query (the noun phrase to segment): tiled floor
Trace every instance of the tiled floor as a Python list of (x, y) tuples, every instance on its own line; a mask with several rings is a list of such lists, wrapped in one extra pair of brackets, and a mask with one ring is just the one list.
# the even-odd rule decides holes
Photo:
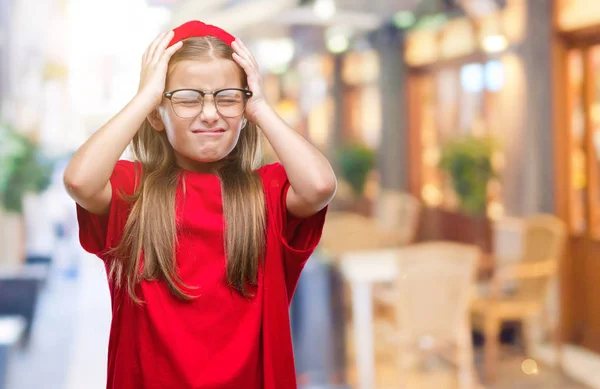
[(520, 352), (515, 352), (505, 351), (499, 369), (497, 381), (492, 385), (484, 385), (490, 389), (584, 389), (587, 387), (577, 383), (553, 369), (542, 364), (538, 364), (538, 374), (528, 375), (523, 373), (522, 366), (524, 358)]
[[(492, 384), (485, 384), (479, 383), (478, 389), (587, 389), (587, 387), (579, 384), (553, 370), (543, 365), (538, 365), (538, 373), (533, 375), (526, 375), (521, 368), (523, 357), (514, 353), (506, 352), (501, 361), (497, 380)], [(453, 369), (448, 366), (441, 365), (423, 370), (411, 372), (405, 375), (406, 389), (460, 389)], [(386, 389), (400, 388), (400, 378), (393, 362), (387, 361), (377, 361), (377, 389)], [(354, 369), (350, 369), (348, 378), (351, 385), (355, 385), (356, 379)], [(481, 366), (477, 366), (480, 371)]]
[(34, 388), (55, 389), (65, 389), (67, 366), (72, 354), (73, 344), (73, 335), (78, 297), (78, 284), (74, 281), (58, 276), (47, 283), (38, 303), (38, 308), (36, 314), (37, 319), (34, 323), (32, 337), (27, 348), (17, 349), (11, 355), (6, 387), (8, 389), (30, 389)]
[[(483, 357), (481, 349), (477, 349), (475, 353), (476, 370), (478, 375), (476, 389), (587, 389), (589, 388), (563, 375), (555, 369), (537, 362), (535, 374), (526, 374), (527, 368), (523, 368), (524, 357), (521, 349), (517, 347), (509, 347), (505, 346), (502, 350), (498, 370), (498, 376), (495, 382), (487, 384), (482, 380), (483, 375)], [(407, 389), (461, 389), (457, 382), (455, 369), (444, 361), (430, 359), (427, 365), (415, 371), (405, 373), (404, 380)], [(392, 352), (383, 349), (376, 358), (376, 377), (377, 389), (391, 389), (400, 388), (400, 378)], [(348, 365), (350, 366), (348, 377), (349, 382), (353, 387), (356, 382), (356, 377), (352, 352), (349, 351)]]
[(37, 317), (30, 344), (27, 349), (17, 349), (11, 356), (6, 389), (104, 389), (106, 385), (106, 355), (110, 315), (110, 304), (107, 286), (102, 263), (95, 258), (80, 252), (79, 273), (76, 279), (65, 276), (64, 272), (54, 269), (38, 304)]
[[(79, 278), (71, 281), (58, 273), (51, 279), (39, 305), (38, 320), (29, 349), (16, 352), (12, 358), (7, 389), (30, 389), (34, 388), (53, 389), (101, 389), (105, 388), (106, 351), (110, 310), (104, 270), (101, 263), (93, 257), (82, 254)], [(521, 365), (523, 358), (518, 350), (504, 350), (499, 368), (498, 380), (492, 385), (485, 385), (485, 389), (587, 389), (541, 364), (537, 375), (527, 375), (522, 372)], [(439, 366), (429, 370), (427, 374), (420, 373), (410, 377), (412, 383), (408, 389), (452, 389), (456, 387), (451, 368)], [(399, 388), (395, 362), (388, 358), (377, 362), (377, 389), (388, 389)], [(352, 361), (349, 360), (348, 378), (351, 384), (356, 381)], [(478, 366), (482, 367), (479, 353), (477, 357)]]

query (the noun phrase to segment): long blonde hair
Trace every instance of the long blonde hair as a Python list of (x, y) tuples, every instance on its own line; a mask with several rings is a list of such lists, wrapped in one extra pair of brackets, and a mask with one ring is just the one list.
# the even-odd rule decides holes
[[(133, 139), (131, 146), (135, 159), (141, 164), (142, 170), (138, 188), (132, 196), (121, 195), (133, 204), (121, 240), (112, 253), (116, 259), (111, 262), (109, 275), (120, 287), (125, 281), (128, 293), (135, 302), (141, 303), (135, 291), (137, 285), (143, 280), (163, 279), (175, 296), (188, 300), (194, 298), (178, 275), (175, 254), (177, 242), (176, 209), (176, 189), (183, 170), (176, 164), (175, 154), (164, 131), (156, 131), (146, 119)], [(260, 166), (261, 150), (259, 129), (249, 121), (242, 130), (237, 144), (215, 172), (221, 181), (224, 221), (224, 241), (227, 265), (226, 272), (229, 285), (243, 295), (247, 295), (245, 288), (246, 283), (257, 285), (258, 264), (265, 254), (265, 230), (266, 220), (264, 195), (261, 178), (255, 171)], [(233, 51), (225, 42), (212, 37), (200, 37), (185, 40), (183, 46), (171, 57), (170, 66), (182, 61), (211, 58), (218, 59), (231, 59)], [(243, 83), (247, 83), (245, 72), (238, 66)]]

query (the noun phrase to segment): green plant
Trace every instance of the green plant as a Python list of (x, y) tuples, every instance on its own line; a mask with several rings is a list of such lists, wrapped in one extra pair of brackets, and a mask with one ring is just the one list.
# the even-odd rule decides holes
[(341, 175), (350, 185), (356, 195), (361, 196), (363, 195), (365, 185), (369, 172), (373, 169), (375, 162), (375, 155), (373, 150), (365, 146), (357, 144), (350, 144), (342, 147), (338, 155), (338, 163), (341, 170)]
[(492, 157), (497, 145), (494, 139), (487, 137), (479, 137), (470, 136), (453, 140), (443, 145), (439, 167), (450, 176), (453, 188), (459, 198), (461, 211), (469, 214), (478, 215), (485, 214), (487, 203), (487, 189), (489, 181), (497, 176), (492, 164)]
[(45, 156), (40, 147), (36, 142), (7, 125), (0, 123), (0, 198), (2, 206), (5, 210), (22, 214), (23, 206), (23, 199), (26, 193), (39, 193), (46, 189), (50, 183), (53, 166), (53, 161)]

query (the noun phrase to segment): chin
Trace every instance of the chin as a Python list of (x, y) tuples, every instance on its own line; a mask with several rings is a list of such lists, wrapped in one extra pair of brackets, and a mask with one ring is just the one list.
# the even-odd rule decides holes
[(190, 160), (200, 163), (212, 163), (217, 162), (225, 158), (233, 149), (233, 147), (228, 147), (226, 148), (194, 150), (190, 150), (187, 152), (181, 153), (184, 157)]
[(193, 157), (189, 158), (195, 162), (202, 163), (212, 163), (217, 162), (226, 157), (224, 156), (220, 157), (210, 156), (191, 156)]

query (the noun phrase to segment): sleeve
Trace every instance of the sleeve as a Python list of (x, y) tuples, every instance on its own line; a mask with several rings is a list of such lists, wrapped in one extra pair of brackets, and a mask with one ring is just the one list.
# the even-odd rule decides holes
[(282, 246), (282, 256), (289, 296), (291, 298), (301, 272), (306, 262), (315, 250), (321, 238), (328, 206), (308, 218), (296, 218), (287, 211), (286, 199), (290, 184), (283, 166), (279, 163), (264, 166), (261, 170), (267, 197), (267, 206), (270, 210), (271, 217), (276, 219), (274, 223), (278, 237)]
[(121, 160), (117, 162), (110, 178), (112, 189), (112, 194), (110, 208), (108, 213), (104, 215), (97, 215), (89, 212), (77, 204), (77, 218), (79, 229), (79, 238), (81, 246), (88, 252), (96, 255), (104, 260), (106, 251), (117, 246), (120, 240), (131, 208), (131, 204), (122, 198), (122, 194), (131, 195), (134, 193), (139, 177), (139, 172), (138, 165), (130, 161)]

